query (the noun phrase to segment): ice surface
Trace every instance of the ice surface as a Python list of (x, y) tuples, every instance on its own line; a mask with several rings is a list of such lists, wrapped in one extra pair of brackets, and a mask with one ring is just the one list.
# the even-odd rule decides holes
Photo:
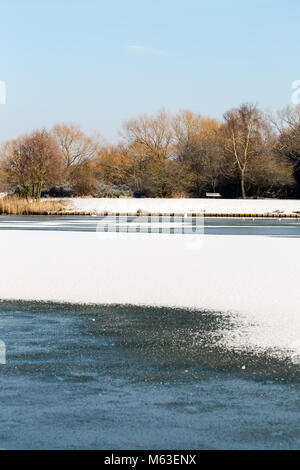
[(300, 356), (300, 239), (245, 236), (200, 236), (203, 242), (191, 249), (185, 241), (168, 237), (154, 237), (150, 234), (130, 234), (124, 239), (117, 234), (69, 232), (0, 231), (1, 248), (0, 299), (13, 299), (112, 304), (110, 303), (176, 306), (229, 312), (237, 326), (224, 339), (230, 347), (288, 350), (296, 362)]

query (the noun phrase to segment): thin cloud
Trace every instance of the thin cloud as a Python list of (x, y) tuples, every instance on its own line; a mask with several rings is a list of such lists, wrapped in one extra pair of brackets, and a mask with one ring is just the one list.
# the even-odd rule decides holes
[(130, 51), (132, 51), (144, 53), (155, 55), (161, 55), (165, 54), (165, 51), (155, 48), (149, 46), (137, 45), (130, 45), (126, 48)]

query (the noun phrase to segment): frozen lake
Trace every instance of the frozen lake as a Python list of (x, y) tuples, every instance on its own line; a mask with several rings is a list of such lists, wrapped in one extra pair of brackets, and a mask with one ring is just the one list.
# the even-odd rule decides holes
[(299, 222), (293, 220), (209, 219), (205, 221), (204, 236), (198, 236), (192, 221), (186, 221), (187, 234), (180, 238), (175, 230), (170, 235), (146, 233), (117, 234), (120, 221), (111, 220), (112, 233), (104, 233), (101, 218), (89, 217), (64, 218), (0, 217), (1, 262), (0, 283), (0, 339), (6, 346), (6, 364), (0, 364), (0, 399), (1, 407), (0, 448), (13, 449), (77, 448), (130, 449), (291, 449), (300, 447), (299, 415), (300, 411), (300, 282)]
[[(55, 217), (26, 217), (0, 216), (0, 230), (29, 230), (52, 231), (91, 232), (98, 230), (104, 231), (107, 226), (110, 232), (118, 230), (123, 231), (130, 230), (135, 231), (136, 226), (139, 225), (141, 229), (147, 231), (151, 229), (158, 232), (160, 227), (163, 232), (169, 232), (173, 229), (175, 234), (180, 233), (193, 234), (193, 218), (189, 217), (182, 218), (178, 217), (173, 218), (167, 217), (119, 217), (79, 216)], [(196, 226), (204, 224), (204, 233), (208, 235), (256, 235), (289, 237), (300, 237), (300, 220), (292, 219), (280, 219), (224, 218), (200, 218), (196, 222)]]
[(275, 358), (266, 353), (256, 354), (251, 351), (222, 347), (224, 334), (235, 328), (229, 316), (216, 312), (125, 306), (88, 306), (10, 302), (1, 302), (0, 307), (0, 336), (7, 344), (7, 365), (0, 365), (0, 391), (1, 413), (0, 448), (12, 449), (80, 448), (127, 449), (291, 449), (300, 447), (300, 367), (285, 357)]

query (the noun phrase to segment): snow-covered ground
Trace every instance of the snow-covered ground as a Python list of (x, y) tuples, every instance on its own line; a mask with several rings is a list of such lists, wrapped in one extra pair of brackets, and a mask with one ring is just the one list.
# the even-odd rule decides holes
[(109, 304), (113, 303), (176, 306), (214, 310), (229, 314), (236, 327), (230, 332), (225, 333), (224, 341), (231, 347), (270, 348), (289, 350), (295, 360), (300, 359), (300, 239), (238, 236), (200, 236), (202, 242), (191, 247), (187, 241), (161, 236), (156, 238), (149, 234), (129, 234), (124, 240), (119, 234), (50, 232), (2, 231), (0, 235), (1, 250), (0, 299), (15, 299)]
[(232, 213), (248, 213), (259, 214), (270, 213), (279, 211), (286, 214), (291, 214), (295, 212), (300, 212), (300, 200), (288, 200), (266, 199), (259, 200), (225, 199), (155, 199), (148, 198), (140, 199), (130, 199), (122, 198), (118, 199), (100, 198), (71, 198), (66, 199), (69, 209), (77, 211), (100, 213), (107, 211), (113, 213), (118, 212), (122, 213), (142, 211), (147, 212), (160, 212), (165, 213), (180, 212), (194, 212), (198, 213), (203, 212), (220, 214), (221, 213), (231, 214)]

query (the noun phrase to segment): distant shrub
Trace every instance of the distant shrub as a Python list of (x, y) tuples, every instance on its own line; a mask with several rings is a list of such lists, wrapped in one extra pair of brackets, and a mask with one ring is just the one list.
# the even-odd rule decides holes
[(122, 198), (133, 197), (133, 194), (130, 188), (126, 185), (116, 185), (104, 184), (100, 184), (97, 189), (97, 190), (94, 195), (94, 197), (101, 198)]
[(151, 191), (149, 189), (145, 188), (141, 189), (143, 190), (138, 190), (133, 193), (134, 198), (147, 198), (151, 197)]
[(48, 193), (50, 197), (57, 198), (63, 198), (70, 197), (74, 196), (74, 192), (71, 188), (67, 188), (60, 186), (62, 187), (52, 187), (49, 191)]

